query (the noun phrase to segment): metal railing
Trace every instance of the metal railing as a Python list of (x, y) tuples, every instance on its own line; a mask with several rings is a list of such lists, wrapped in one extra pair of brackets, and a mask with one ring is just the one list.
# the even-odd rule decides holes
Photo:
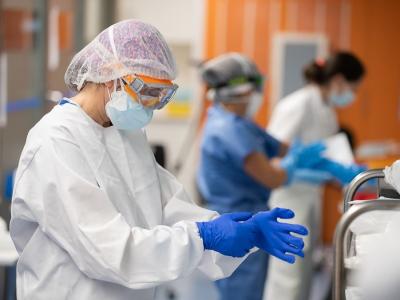
[[(358, 175), (350, 184), (345, 194), (343, 207), (344, 211), (344, 214), (337, 225), (334, 240), (334, 260), (333, 293), (333, 300), (345, 300), (345, 292), (347, 279), (346, 272), (345, 263), (349, 249), (350, 233), (349, 228), (353, 221), (363, 214), (368, 212), (380, 210), (396, 210), (400, 211), (400, 200), (387, 200), (365, 201), (365, 203), (360, 203), (354, 206), (351, 206), (351, 202), (356, 194), (361, 185), (371, 179), (384, 178), (384, 174), (382, 169), (375, 169), (373, 170), (369, 170)], [(379, 189), (379, 185), (377, 185), (377, 189)]]
[(370, 201), (353, 206), (343, 215), (336, 229), (334, 245), (334, 267), (333, 290), (333, 300), (345, 300), (346, 278), (345, 262), (347, 255), (345, 248), (346, 234), (352, 222), (362, 214), (372, 211), (382, 210), (386, 211), (391, 210), (395, 210), (400, 211), (400, 200), (379, 200), (375, 201)]
[(384, 178), (384, 173), (382, 169), (371, 169), (373, 170), (368, 170), (360, 174), (353, 179), (349, 185), (344, 198), (344, 212), (345, 212), (349, 209), (350, 205), (350, 203), (353, 199), (357, 191), (361, 186), (363, 184), (369, 180), (371, 179)]

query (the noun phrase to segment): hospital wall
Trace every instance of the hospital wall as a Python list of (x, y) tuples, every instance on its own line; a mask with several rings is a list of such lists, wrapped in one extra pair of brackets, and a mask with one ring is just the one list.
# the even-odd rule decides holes
[(1, 111), (5, 113), (6, 118), (0, 127), (0, 181), (1, 193), (3, 197), (4, 185), (4, 175), (16, 168), (21, 151), (25, 142), (28, 130), (33, 126), (46, 111), (48, 102), (41, 98), (44, 87), (49, 90), (66, 90), (63, 81), (63, 73), (74, 51), (73, 42), (73, 30), (69, 30), (74, 20), (72, 13), (74, 6), (70, 1), (54, 0), (48, 1), (53, 7), (57, 5), (59, 27), (53, 27), (57, 32), (59, 39), (57, 45), (59, 51), (57, 57), (58, 64), (56, 69), (47, 69), (43, 67), (47, 64), (46, 55), (50, 53), (39, 38), (44, 35), (39, 18), (40, 12), (39, 1), (15, 0), (2, 0), (0, 12), (0, 55), (2, 62), (1, 79), (4, 84), (0, 84)]
[[(197, 202), (198, 196), (194, 177), (197, 168), (198, 156), (198, 135), (197, 130), (202, 103), (200, 79), (197, 70), (196, 64), (203, 59), (203, 49), (205, 1), (200, 0), (175, 0), (171, 1), (159, 0), (116, 0), (116, 21), (132, 18), (136, 18), (150, 23), (159, 29), (168, 43), (176, 59), (178, 71), (178, 76), (175, 81), (180, 86), (173, 102), (164, 109), (156, 112), (152, 122), (146, 128), (147, 137), (150, 143), (163, 146), (166, 154), (166, 167), (175, 174), (185, 187), (191, 197)], [(189, 98), (190, 106), (188, 113), (176, 113), (182, 103), (186, 103), (187, 98)]]
[[(392, 140), (400, 142), (400, 41), (399, 33), (400, 23), (400, 0), (385, 0), (381, 1), (371, 0), (206, 0), (206, 10), (204, 48), (204, 58), (210, 58), (229, 51), (236, 51), (244, 53), (256, 61), (263, 74), (267, 75), (263, 105), (257, 116), (257, 122), (265, 128), (273, 107), (272, 96), (274, 92), (272, 83), (276, 80), (272, 71), (274, 62), (272, 54), (274, 36), (280, 33), (300, 33), (323, 34), (328, 38), (329, 50), (351, 50), (362, 59), (367, 69), (367, 75), (358, 93), (356, 102), (349, 107), (338, 110), (340, 124), (353, 132), (356, 146), (372, 141)], [(325, 243), (331, 243), (337, 221), (340, 217), (340, 210), (343, 194), (339, 186), (329, 185), (325, 189), (323, 209), (323, 223), (322, 238)], [(366, 161), (372, 167), (383, 167), (399, 157), (393, 156)], [(203, 120), (209, 103), (204, 98)]]
[[(400, 1), (394, 0), (177, 0), (170, 1), (160, 0), (93, 0), (77, 1), (49, 0), (49, 16), (56, 8), (61, 11), (59, 33), (59, 60), (57, 69), (48, 69), (41, 75), (39, 64), (48, 65), (43, 59), (50, 53), (40, 53), (43, 49), (33, 40), (38, 34), (28, 30), (19, 32), (9, 31), (8, 40), (17, 44), (5, 45), (8, 64), (7, 78), (8, 100), (10, 105), (35, 96), (42, 96), (40, 88), (59, 91), (70, 96), (63, 81), (63, 73), (74, 53), (110, 23), (127, 18), (139, 18), (155, 25), (163, 33), (177, 58), (180, 74), (178, 78), (179, 89), (186, 88), (192, 91), (193, 104), (191, 117), (185, 118), (170, 118), (163, 116), (157, 117), (148, 129), (150, 141), (164, 144), (167, 149), (168, 166), (172, 171), (181, 157), (187, 158), (183, 163), (187, 170), (179, 176), (194, 196), (195, 192), (193, 176), (197, 165), (199, 136), (192, 129), (197, 127), (199, 114), (205, 115), (205, 108), (208, 104), (202, 96), (202, 89), (195, 66), (196, 62), (230, 51), (242, 52), (253, 58), (267, 77), (264, 104), (257, 117), (258, 124), (266, 126), (272, 108), (271, 97), (272, 44), (273, 37), (279, 32), (320, 33), (327, 35), (331, 49), (343, 49), (352, 50), (364, 60), (368, 69), (368, 74), (354, 105), (339, 112), (341, 123), (354, 130), (357, 144), (374, 139), (391, 139), (400, 140), (399, 124), (400, 114), (400, 39), (397, 31), (400, 26)], [(47, 109), (48, 100), (40, 99), (39, 105), (33, 108), (8, 113), (8, 124), (0, 130), (0, 162), (3, 172), (15, 168), (28, 131)], [(36, 12), (36, 5), (42, 1), (14, 0), (0, 0), (3, 12), (21, 13), (20, 23), (29, 24)], [(81, 15), (80, 5), (85, 2), (85, 15)], [(27, 28), (11, 24), (10, 29)]]
[[(377, 1), (373, 0), (206, 0), (206, 24), (204, 52), (207, 59), (229, 51), (238, 51), (246, 54), (255, 60), (264, 74), (271, 75), (272, 38), (278, 33), (285, 32), (308, 33), (322, 33), (328, 37), (330, 50), (352, 50), (365, 62), (368, 72), (367, 76), (360, 90), (355, 104), (339, 111), (340, 123), (352, 129), (356, 137), (356, 144), (369, 140), (395, 139), (400, 140), (400, 51), (400, 40), (398, 32), (400, 25), (400, 1), (394, 0)], [(271, 88), (267, 80), (264, 104), (257, 117), (259, 124), (266, 126), (272, 107), (270, 100)]]

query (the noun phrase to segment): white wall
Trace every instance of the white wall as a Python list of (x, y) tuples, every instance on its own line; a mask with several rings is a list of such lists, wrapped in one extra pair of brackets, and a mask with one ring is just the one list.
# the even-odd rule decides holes
[(101, 8), (101, 1), (95, 0), (85, 0), (84, 3), (85, 9), (84, 7), (85, 14), (84, 23), (83, 21), (84, 27), (84, 33), (85, 33), (84, 37), (85, 41), (89, 42), (100, 33), (100, 31), (104, 29), (105, 28), (101, 28), (101, 14), (98, 12)]
[(196, 18), (198, 15), (198, 3), (202, 3), (202, 0), (117, 0), (117, 10), (116, 12), (119, 19), (136, 18), (156, 26), (168, 41), (174, 43), (186, 43), (196, 38), (194, 35), (196, 28)]
[[(191, 89), (193, 96), (193, 113), (190, 119), (178, 120), (165, 118), (162, 111), (156, 115), (153, 121), (147, 128), (147, 135), (150, 142), (163, 144), (166, 148), (167, 154), (167, 168), (172, 171), (178, 160), (184, 157), (185, 163), (182, 172), (176, 174), (191, 196), (195, 198), (194, 176), (197, 166), (197, 155), (198, 145), (195, 141), (199, 118), (199, 114), (202, 104), (200, 100), (201, 84), (195, 67), (191, 61), (201, 61), (203, 57), (203, 37), (205, 1), (201, 0), (116, 0), (116, 21), (132, 18), (136, 18), (152, 24), (162, 33), (169, 45), (176, 59), (178, 68), (178, 77), (175, 82), (183, 89)], [(189, 148), (184, 148), (185, 143), (193, 146)]]

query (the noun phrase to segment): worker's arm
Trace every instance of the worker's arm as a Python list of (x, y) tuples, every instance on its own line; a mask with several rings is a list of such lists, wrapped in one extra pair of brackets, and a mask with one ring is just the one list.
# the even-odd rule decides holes
[[(84, 170), (90, 170), (78, 147), (69, 142), (56, 141), (47, 143), (38, 150), (25, 170), (21, 171), (15, 188), (14, 205), (22, 205), (27, 204), (34, 217), (32, 221), (39, 224), (40, 230), (69, 255), (81, 272), (90, 278), (111, 282), (135, 289), (148, 288), (189, 274), (199, 266), (204, 254), (203, 242), (200, 237), (195, 222), (180, 220), (170, 226), (160, 225), (144, 228), (143, 223), (134, 218), (128, 222), (117, 208), (118, 200), (110, 198), (109, 189), (107, 192), (92, 181), (91, 176), (85, 176)], [(176, 206), (172, 205), (168, 213), (173, 216)], [(115, 181), (115, 188), (122, 188)], [(119, 180), (111, 177), (106, 180)], [(73, 158), (82, 157), (81, 161)], [(160, 188), (157, 183), (153, 188)]]
[[(217, 218), (219, 213), (197, 206), (187, 194), (181, 183), (169, 172), (160, 166), (158, 166), (158, 173), (161, 184), (161, 188), (163, 204), (163, 225), (172, 226), (177, 223), (183, 220), (183, 219), (188, 222), (208, 221)], [(231, 275), (234, 271), (247, 256), (240, 258), (236, 258), (223, 255), (215, 251), (206, 250), (197, 268), (213, 280), (220, 279)]]
[(263, 154), (259, 152), (251, 152), (245, 159), (244, 164), (244, 168), (247, 173), (255, 180), (266, 187), (272, 189), (280, 186), (284, 184), (287, 180), (287, 175), (285, 170), (279, 167), (279, 165), (277, 161), (270, 160)]
[(326, 148), (324, 144), (319, 142), (317, 142), (307, 145), (303, 145), (295, 143), (284, 157), (277, 163), (273, 162), (260, 152), (252, 152), (248, 155), (246, 157), (244, 161), (244, 169), (251, 177), (268, 188), (275, 188), (292, 180), (296, 170), (312, 168), (321, 162), (322, 158), (321, 154)]
[(278, 157), (282, 157), (286, 156), (286, 155), (288, 152), (289, 148), (289, 144), (285, 142), (281, 142), (279, 149), (278, 156)]
[(259, 153), (264, 153), (270, 158), (283, 157), (287, 154), (289, 149), (289, 145), (287, 142), (279, 140), (279, 139), (271, 134), (267, 131), (268, 132), (264, 132), (264, 151), (263, 151)]

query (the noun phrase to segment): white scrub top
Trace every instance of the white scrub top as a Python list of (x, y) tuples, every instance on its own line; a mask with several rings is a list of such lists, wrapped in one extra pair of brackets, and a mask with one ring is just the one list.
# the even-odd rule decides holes
[(279, 140), (287, 142), (291, 142), (296, 138), (300, 139), (303, 143), (308, 143), (320, 140), (328, 137), (337, 133), (339, 128), (336, 115), (335, 110), (322, 99), (319, 89), (313, 85), (309, 85), (289, 95), (285, 98), (279, 101), (272, 114), (271, 119), (268, 125), (267, 131)]
[[(270, 208), (283, 207), (292, 209), (296, 215), (292, 222), (304, 225), (309, 228), (309, 236), (305, 237), (305, 259), (297, 261), (294, 265), (284, 264), (273, 257), (269, 263), (268, 277), (264, 294), (264, 299), (274, 299), (291, 300), (308, 299), (310, 290), (312, 274), (312, 251), (319, 238), (322, 190), (320, 186), (304, 183), (293, 183), (290, 185), (275, 189), (271, 195), (269, 202)], [(270, 134), (280, 140), (290, 143), (297, 139), (304, 143), (308, 143), (321, 140), (335, 134), (339, 130), (336, 114), (333, 108), (324, 102), (318, 88), (313, 85), (309, 85), (289, 95), (278, 103), (273, 112), (267, 129)]]
[[(339, 128), (335, 110), (322, 99), (321, 94), (317, 86), (313, 85), (308, 85), (289, 95), (278, 103), (273, 112), (267, 129), (270, 134), (280, 140), (290, 143), (297, 139), (304, 143), (316, 142), (329, 137), (337, 133)], [(321, 187), (315, 184), (301, 183), (293, 183), (293, 184), (276, 189), (272, 194), (269, 202), (271, 207), (280, 206), (294, 209), (297, 215), (305, 214), (309, 216), (304, 218), (310, 218), (313, 213), (307, 211), (307, 207), (314, 206), (316, 217), (315, 224), (309, 223), (305, 225), (314, 226), (316, 231), (314, 236), (318, 235), (320, 213)]]
[(169, 173), (156, 163), (143, 131), (119, 131), (113, 127), (103, 128), (86, 115), (78, 105), (68, 103), (56, 107), (41, 119), (29, 133), (18, 166), (12, 204), (11, 235), (20, 256), (17, 266), (17, 295), (19, 300), (52, 299), (63, 300), (136, 299), (144, 300), (153, 299), (157, 285), (189, 274), (196, 269), (202, 270), (213, 279), (228, 277), (243, 260), (224, 256), (212, 251), (204, 251), (195, 221), (205, 221), (216, 217), (217, 213), (196, 206), (188, 197), (180, 183)]

